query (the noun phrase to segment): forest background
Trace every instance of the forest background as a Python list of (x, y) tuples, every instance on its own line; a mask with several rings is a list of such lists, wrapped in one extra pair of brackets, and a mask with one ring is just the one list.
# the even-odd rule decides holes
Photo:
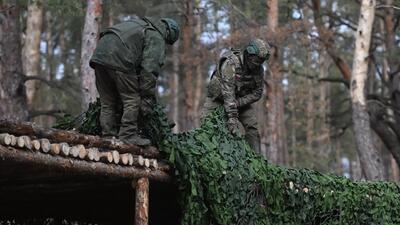
[[(305, 167), (328, 173), (346, 176), (352, 179), (371, 179), (371, 173), (379, 174), (379, 179), (399, 181), (400, 147), (400, 40), (399, 24), (400, 20), (400, 0), (384, 0), (372, 1), (373, 13), (360, 16), (362, 2), (358, 0), (191, 0), (115, 0), (66, 0), (0, 0), (0, 118), (28, 120), (50, 128), (63, 114), (77, 115), (85, 110), (90, 102), (95, 100), (94, 72), (87, 63), (95, 46), (99, 31), (118, 22), (137, 17), (150, 16), (175, 18), (181, 26), (181, 39), (167, 50), (167, 61), (158, 80), (158, 100), (166, 105), (168, 116), (177, 123), (173, 132), (182, 132), (199, 126), (201, 110), (210, 76), (221, 53), (231, 47), (242, 48), (253, 38), (257, 37), (268, 41), (272, 47), (272, 57), (265, 65), (266, 71), (264, 75), (265, 85), (263, 97), (256, 105), (261, 135), (262, 154), (271, 162), (289, 167)], [(364, 61), (368, 69), (359, 81), (356, 75), (355, 59), (358, 54), (356, 33), (362, 35), (360, 18), (372, 18), (372, 31), (363, 36), (372, 38)], [(360, 95), (364, 98), (364, 113), (355, 107)], [(367, 121), (366, 127), (354, 126), (363, 122)]]

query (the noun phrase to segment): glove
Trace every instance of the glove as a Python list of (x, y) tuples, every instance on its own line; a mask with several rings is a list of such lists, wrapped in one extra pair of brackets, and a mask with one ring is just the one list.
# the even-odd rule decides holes
[(239, 126), (239, 122), (238, 118), (234, 117), (230, 117), (232, 118), (229, 118), (227, 123), (229, 131), (233, 134), (232, 135), (242, 136), (241, 135), (241, 134)]

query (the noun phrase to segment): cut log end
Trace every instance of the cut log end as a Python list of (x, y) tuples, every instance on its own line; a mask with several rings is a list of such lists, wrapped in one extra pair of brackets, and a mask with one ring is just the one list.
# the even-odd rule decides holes
[(13, 136), (15, 135), (10, 135), (11, 141), (10, 145), (12, 146), (16, 146), (17, 142), (17, 137)]
[(128, 165), (129, 161), (129, 157), (128, 153), (124, 153), (126, 154), (121, 154), (120, 157), (121, 160), (120, 161), (122, 165)]
[(32, 147), (32, 149), (37, 151), (40, 150), (41, 146), (39, 140), (33, 140), (31, 141)]
[(134, 158), (133, 155), (128, 153), (128, 165), (132, 166), (134, 162)]
[(2, 133), (1, 135), (0, 133), (0, 142), (1, 144), (6, 146), (11, 145), (12, 139), (11, 140), (11, 135), (10, 135), (6, 133)]
[(23, 139), (25, 148), (29, 149), (30, 150), (32, 149), (32, 145), (30, 137), (26, 136), (21, 136)]
[(140, 166), (144, 166), (144, 159), (140, 154), (138, 157), (138, 162)]
[(18, 136), (20, 137), (17, 137), (17, 141), (16, 145), (18, 148), (22, 148), (25, 147), (25, 141), (23, 137), (22, 136)]
[(54, 155), (59, 155), (61, 150), (60, 144), (56, 143), (54, 143), (50, 145), (50, 150), (49, 152)]
[(120, 160), (120, 155), (118, 151), (112, 151), (113, 161), (115, 164), (118, 164)]
[(156, 159), (153, 159), (151, 162), (151, 164), (154, 169), (158, 169), (158, 163)]
[(51, 145), (49, 140), (47, 139), (39, 139), (40, 144), (42, 152), (45, 152), (46, 153), (50, 151)]
[(150, 166), (150, 160), (146, 158), (145, 160), (144, 158), (144, 163), (145, 167), (149, 168)]
[(59, 144), (60, 146), (60, 154), (64, 156), (68, 156), (70, 153), (70, 145), (69, 147), (68, 143), (63, 142)]
[(82, 145), (83, 146), (79, 149), (79, 153), (78, 157), (81, 159), (87, 158), (86, 157), (86, 156), (88, 153), (84, 146)]
[(77, 158), (79, 155), (79, 148), (76, 144), (75, 146), (72, 146), (70, 152), (69, 152), (72, 157)]

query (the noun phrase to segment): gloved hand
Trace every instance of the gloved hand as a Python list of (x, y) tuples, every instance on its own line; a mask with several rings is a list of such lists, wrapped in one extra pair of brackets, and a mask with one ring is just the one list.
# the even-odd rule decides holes
[(234, 135), (241, 136), (240, 128), (239, 126), (239, 122), (238, 118), (234, 117), (230, 117), (232, 118), (229, 118), (227, 123), (229, 131)]

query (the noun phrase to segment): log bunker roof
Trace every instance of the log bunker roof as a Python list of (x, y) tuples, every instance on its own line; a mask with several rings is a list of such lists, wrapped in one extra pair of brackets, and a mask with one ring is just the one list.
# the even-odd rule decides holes
[[(7, 175), (7, 170), (12, 177), (12, 171), (13, 163), (29, 166), (35, 166), (49, 170), (66, 171), (86, 175), (102, 176), (120, 178), (136, 178), (147, 177), (151, 180), (160, 181), (166, 181), (170, 180), (169, 172), (170, 168), (168, 164), (161, 160), (159, 151), (153, 147), (148, 147), (144, 149), (134, 145), (124, 145), (116, 143), (112, 141), (103, 139), (97, 136), (80, 134), (74, 131), (69, 131), (43, 128), (32, 123), (20, 123), (4, 120), (0, 120), (0, 167), (1, 175)], [(7, 164), (7, 168), (1, 165)]]

